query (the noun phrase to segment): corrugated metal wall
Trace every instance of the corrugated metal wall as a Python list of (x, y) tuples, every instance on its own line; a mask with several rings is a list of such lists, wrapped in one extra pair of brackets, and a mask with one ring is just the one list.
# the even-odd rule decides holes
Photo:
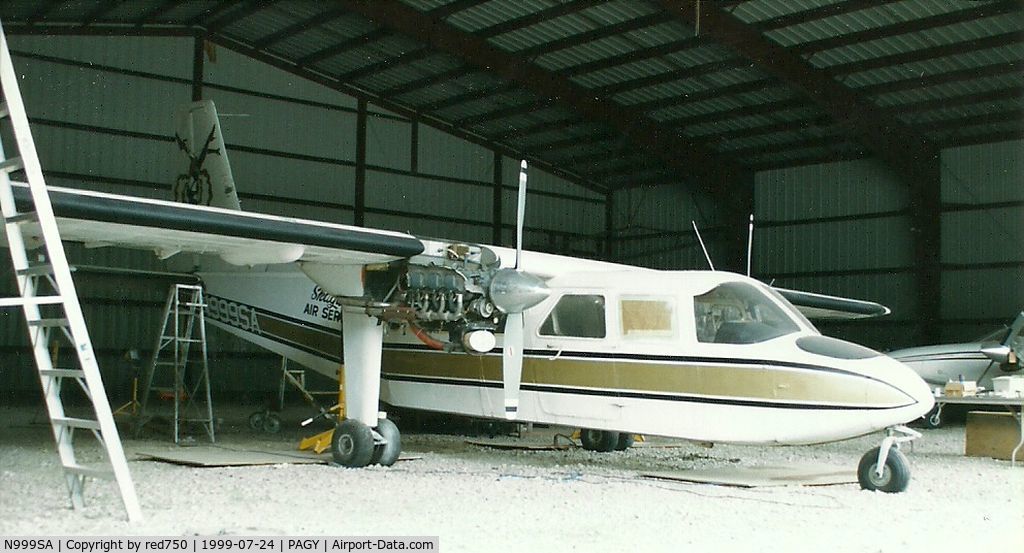
[(761, 172), (755, 176), (755, 234), (753, 260), (754, 276), (783, 287), (877, 301), (890, 307), (894, 313), (887, 318), (868, 322), (818, 323), (823, 332), (882, 348), (897, 347), (903, 340), (916, 341), (918, 331), (914, 321), (917, 308), (916, 278), (913, 272), (914, 256), (906, 187), (881, 163), (872, 159)]
[(726, 237), (730, 233), (740, 233), (743, 229), (730, 229), (725, 224), (729, 219), (712, 200), (699, 193), (691, 193), (676, 185), (636, 188), (615, 192), (613, 199), (613, 259), (625, 263), (668, 270), (707, 269), (708, 263), (693, 231), (692, 223), (696, 222), (713, 263), (719, 266), (737, 257), (733, 242)]
[[(913, 239), (906, 187), (901, 185), (886, 168), (873, 161), (854, 161), (758, 173), (755, 203), (760, 224), (755, 241), (754, 267), (758, 277), (789, 287), (874, 300), (891, 307), (894, 313), (885, 319), (838, 324), (821, 324), (823, 331), (884, 349), (921, 345)], [(968, 340), (1007, 321), (1024, 306), (1024, 144), (1018, 141), (945, 150), (941, 157), (942, 191), (942, 278), (940, 334), (945, 341)]]
[[(167, 199), (169, 184), (182, 168), (182, 160), (173, 142), (175, 108), (191, 100), (194, 42), (192, 38), (59, 37), (11, 36), (10, 41), (41, 159), (50, 184)], [(246, 210), (347, 223), (354, 222), (358, 100), (226, 50), (207, 50), (203, 78), (203, 97), (216, 101), (242, 203)], [(370, 105), (366, 122), (366, 225), (430, 236), (485, 243), (492, 243), (495, 152)], [(151, 253), (70, 245), (69, 259), (83, 266), (77, 276), (86, 315), (109, 388), (126, 393), (132, 367), (122, 356), (126, 349), (152, 350), (168, 285), (176, 279), (157, 273), (168, 268)], [(605, 225), (604, 196), (531, 168), (527, 247), (540, 250), (596, 254)], [(219, 332), (211, 333), (214, 388), (220, 390), (275, 389), (276, 358)], [(0, 312), (0, 389), (8, 394), (37, 389), (19, 313)], [(501, 157), (502, 243), (514, 242), (515, 195), (519, 161)], [(85, 266), (132, 269), (134, 276)], [(13, 278), (6, 277), (0, 285), (5, 292), (13, 290)], [(6, 254), (0, 260), (4, 275), (10, 273)]]
[(948, 340), (969, 339), (983, 334), (985, 330), (1009, 322), (1024, 306), (1024, 140), (946, 150), (942, 154), (942, 197), (945, 205), (942, 222), (942, 261), (943, 265), (942, 292), (943, 337)]

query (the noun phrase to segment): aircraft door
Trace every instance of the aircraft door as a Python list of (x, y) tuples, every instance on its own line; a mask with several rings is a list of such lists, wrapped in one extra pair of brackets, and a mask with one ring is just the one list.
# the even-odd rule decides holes
[(539, 394), (539, 408), (547, 414), (571, 418), (582, 426), (587, 421), (604, 421), (619, 417), (618, 409), (609, 401), (609, 396), (600, 392), (619, 388), (617, 363), (611, 358), (602, 358), (601, 353), (615, 349), (614, 330), (615, 318), (608, 316), (610, 306), (605, 295), (598, 291), (578, 290), (561, 294), (540, 321), (534, 339), (547, 356), (535, 356), (524, 368), (524, 384), (530, 379), (539, 386), (553, 392)]

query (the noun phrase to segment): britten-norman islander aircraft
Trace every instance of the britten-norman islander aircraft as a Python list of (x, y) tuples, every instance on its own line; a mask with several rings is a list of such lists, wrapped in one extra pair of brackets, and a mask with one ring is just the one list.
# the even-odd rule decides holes
[(206, 286), (211, 323), (334, 379), (343, 361), (346, 417), (337, 424), (331, 448), (336, 462), (348, 467), (395, 463), (401, 450), (399, 429), (379, 409), (380, 402), (399, 407), (580, 427), (584, 448), (603, 451), (627, 447), (633, 433), (724, 443), (779, 445), (830, 442), (887, 430), (881, 444), (864, 455), (858, 470), (862, 487), (896, 493), (906, 488), (910, 470), (897, 445), (919, 435), (901, 425), (927, 413), (934, 403), (928, 386), (910, 369), (874, 350), (821, 335), (793, 303), (816, 315), (869, 316), (888, 312), (876, 303), (775, 289), (751, 278), (723, 271), (663, 271), (521, 250), (527, 163), (520, 173), (517, 249), (420, 238), (404, 233), (241, 212), (214, 105), (206, 100), (183, 108), (177, 144), (189, 157), (190, 170), (173, 185), (179, 203), (52, 187), (51, 196), (63, 239), (92, 245), (151, 249), (162, 257), (200, 253), (197, 272)]

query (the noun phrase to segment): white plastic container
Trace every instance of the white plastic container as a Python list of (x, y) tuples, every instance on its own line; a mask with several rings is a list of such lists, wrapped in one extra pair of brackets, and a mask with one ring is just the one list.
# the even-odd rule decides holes
[(1002, 376), (993, 378), (993, 386), (995, 394), (1006, 397), (1017, 397), (1024, 396), (1024, 376)]

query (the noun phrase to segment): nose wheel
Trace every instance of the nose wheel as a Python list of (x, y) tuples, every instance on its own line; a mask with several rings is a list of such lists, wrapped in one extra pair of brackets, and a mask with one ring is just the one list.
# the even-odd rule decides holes
[(882, 441), (881, 445), (870, 450), (862, 457), (858, 466), (858, 480), (862, 489), (890, 493), (897, 493), (905, 491), (909, 484), (910, 478), (910, 472), (909, 463), (905, 455), (899, 449), (899, 444), (911, 441), (921, 436), (921, 434), (904, 426), (897, 426), (886, 429), (886, 436)]

